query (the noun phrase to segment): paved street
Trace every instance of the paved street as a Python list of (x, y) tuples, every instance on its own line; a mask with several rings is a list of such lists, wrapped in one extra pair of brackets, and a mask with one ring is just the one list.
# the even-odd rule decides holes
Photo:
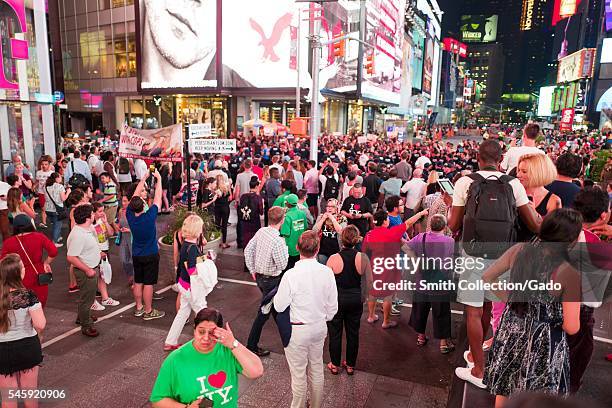
[[(102, 334), (96, 339), (83, 337), (75, 325), (77, 294), (67, 294), (65, 248), (61, 248), (54, 268), (56, 279), (52, 285), (46, 313), (48, 321), (44, 347), (45, 361), (40, 373), (40, 388), (64, 388), (69, 396), (66, 401), (42, 404), (51, 407), (144, 407), (165, 354), (161, 349), (174, 314), (175, 293), (162, 285), (156, 289), (165, 297), (156, 303), (156, 307), (167, 312), (166, 318), (147, 322), (132, 316), (132, 297), (117, 261), (116, 248), (110, 249), (115, 274), (110, 289), (111, 296), (121, 301), (121, 305), (98, 313), (100, 319), (96, 326)], [(363, 317), (360, 335), (361, 342), (356, 375), (352, 377), (342, 375), (335, 377), (325, 371), (325, 407), (461, 407), (493, 400), (488, 394), (456, 380), (453, 374), (453, 368), (461, 363), (465, 337), (460, 311), (454, 313), (453, 335), (457, 337), (458, 351), (442, 357), (433, 341), (423, 348), (416, 348), (414, 331), (408, 326), (410, 308), (402, 309), (399, 329), (384, 332), (379, 326), (370, 326)], [(247, 274), (242, 271), (242, 258), (239, 250), (232, 248), (221, 255), (218, 261), (219, 273), (223, 280), (208, 298), (208, 304), (221, 310), (239, 340), (245, 343), (259, 300), (259, 292)], [(288, 407), (291, 398), (290, 377), (275, 324), (271, 322), (265, 328), (260, 345), (272, 351), (271, 357), (263, 358), (265, 375), (257, 381), (241, 381), (239, 406), (244, 407)], [(601, 403), (612, 400), (612, 392), (606, 380), (610, 365), (602, 357), (612, 351), (611, 344), (597, 342), (593, 360), (587, 372), (581, 395), (592, 397)], [(610, 308), (606, 320), (598, 319), (596, 335), (610, 335)], [(184, 328), (182, 341), (190, 340), (191, 328)], [(163, 216), (159, 222), (161, 231), (165, 222)]]

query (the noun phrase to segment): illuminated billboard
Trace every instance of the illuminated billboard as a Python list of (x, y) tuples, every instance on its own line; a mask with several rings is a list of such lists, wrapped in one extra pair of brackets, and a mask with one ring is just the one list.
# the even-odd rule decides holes
[(461, 57), (467, 57), (467, 45), (460, 42), (452, 38), (448, 37), (443, 39), (443, 48), (444, 50), (454, 54), (458, 54)]
[[(223, 28), (222, 39), (223, 87), (256, 87), (260, 88), (293, 87), (297, 86), (297, 73), (295, 69), (295, 42), (299, 37), (300, 49), (300, 83), (302, 87), (308, 87), (310, 77), (307, 70), (308, 54), (308, 22), (299, 23), (300, 9), (305, 10), (310, 6), (303, 3), (297, 3), (293, 0), (232, 0), (232, 2), (223, 1), (222, 24)], [(343, 29), (342, 19), (347, 17), (342, 14), (331, 18), (331, 12), (325, 15), (329, 20), (322, 21), (322, 42), (334, 33)], [(328, 79), (335, 77), (339, 71), (339, 61), (331, 62), (323, 58), (320, 77), (322, 86), (326, 84)], [(302, 17), (308, 16), (304, 10)], [(301, 32), (296, 32), (299, 25)], [(292, 29), (295, 39), (291, 36)]]
[(532, 29), (533, 25), (534, 10), (535, 0), (523, 0), (522, 10), (520, 22), (520, 31), (527, 31)]
[(552, 106), (554, 90), (557, 87), (553, 86), (540, 87), (539, 99), (538, 103), (537, 116), (543, 117), (547, 117), (552, 115)]
[(404, 18), (405, 0), (367, 0), (366, 5), (366, 24), (365, 41), (372, 46), (373, 50), (366, 50), (365, 55), (373, 55), (374, 65), (373, 73), (368, 73), (365, 65), (362, 74), (361, 93), (363, 97), (398, 105), (400, 101), (401, 75), (401, 62), (403, 54), (402, 47), (404, 35)]
[(494, 42), (497, 38), (498, 15), (462, 15), (460, 29), (462, 42)]
[(570, 82), (574, 81), (578, 79), (592, 76), (594, 67), (595, 49), (583, 49), (559, 60), (557, 80), (557, 83)]
[(575, 14), (579, 5), (581, 4), (581, 0), (555, 0), (553, 12), (553, 16), (552, 25), (554, 26), (561, 20)]
[(412, 87), (418, 90), (422, 89), (423, 64), (425, 41), (425, 21), (415, 15), (415, 24), (412, 31), (412, 37), (414, 45), (414, 55), (412, 61)]
[(600, 62), (601, 64), (608, 63), (612, 63), (612, 38), (604, 38), (603, 41), (601, 51)]
[(612, 29), (612, 0), (605, 0), (605, 20), (606, 24), (605, 27), (606, 31), (611, 31)]
[(138, 65), (140, 69), (140, 85), (142, 89), (183, 88), (217, 87), (217, 1), (209, 0), (197, 3), (191, 1), (188, 6), (184, 1), (162, 0), (138, 0), (137, 5), (137, 18), (140, 44)]
[(423, 72), (422, 91), (427, 94), (431, 95), (432, 88), (433, 70), (434, 48), (434, 42), (432, 38), (428, 35), (425, 42), (425, 52), (424, 57)]

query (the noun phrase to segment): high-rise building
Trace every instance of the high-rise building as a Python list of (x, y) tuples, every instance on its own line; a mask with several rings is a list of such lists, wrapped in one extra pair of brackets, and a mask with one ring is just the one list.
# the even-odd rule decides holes
[(470, 73), (470, 77), (476, 82), (480, 90), (480, 101), (490, 105), (498, 103), (501, 97), (502, 93), (504, 70), (504, 64), (505, 58), (503, 52), (503, 45), (500, 43), (484, 43), (480, 44), (471, 44), (468, 49), (467, 62), (467, 67)]
[(529, 93), (537, 91), (545, 80), (550, 67), (550, 52), (553, 40), (551, 22), (553, 7), (553, 2), (542, 0), (465, 0), (463, 9), (465, 14), (498, 15), (497, 34), (496, 41), (502, 44), (505, 57), (505, 63), (503, 87), (503, 93)]

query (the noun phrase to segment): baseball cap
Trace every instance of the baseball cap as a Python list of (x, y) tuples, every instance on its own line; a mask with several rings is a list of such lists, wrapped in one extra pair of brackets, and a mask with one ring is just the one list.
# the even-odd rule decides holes
[(18, 214), (13, 220), (13, 227), (17, 227), (18, 228), (30, 226), (35, 226), (35, 225), (32, 219), (28, 216), (24, 214)]
[(286, 203), (293, 206), (297, 205), (299, 200), (297, 195), (295, 194), (289, 194), (286, 198)]

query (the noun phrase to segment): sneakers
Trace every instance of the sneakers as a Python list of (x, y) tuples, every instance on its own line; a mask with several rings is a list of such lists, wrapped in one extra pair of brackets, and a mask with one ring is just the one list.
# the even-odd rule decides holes
[(48, 228), (47, 225), (41, 222), (41, 223), (38, 224), (38, 227), (43, 229), (47, 229)]
[(56, 248), (60, 248), (64, 246), (63, 245), (61, 242), (58, 242), (54, 243), (54, 244)]
[(95, 297), (97, 298), (101, 298), (102, 296), (100, 291), (98, 290), (97, 289)]
[(113, 299), (113, 298), (110, 297), (102, 301), (101, 304), (104, 306), (117, 306), (121, 303), (118, 301)]
[(74, 293), (79, 291), (80, 290), (78, 286), (72, 286), (74, 287), (69, 287), (68, 290), (69, 293)]
[(152, 300), (163, 300), (164, 298), (164, 296), (156, 293), (154, 292), (152, 296)]
[(158, 309), (152, 309), (150, 313), (147, 313), (143, 311), (144, 312), (142, 316), (144, 321), (152, 320), (164, 317), (165, 316), (165, 312), (157, 310)]
[(133, 315), (136, 317), (141, 317), (145, 314), (144, 309), (144, 307), (140, 309), (135, 308)]
[(379, 316), (377, 315), (375, 315), (371, 318), (368, 317), (367, 322), (371, 324), (372, 324), (377, 321), (379, 320)]
[(395, 306), (397, 305), (392, 305), (390, 314), (393, 316), (397, 316), (401, 314), (401, 311)]
[(467, 367), (458, 367), (454, 370), (457, 377), (467, 382), (469, 382), (477, 387), (482, 389), (486, 389), (488, 387), (483, 383), (483, 379), (478, 378), (471, 374), (471, 368)]
[(97, 311), (101, 311), (105, 310), (105, 306), (101, 305), (97, 300), (95, 300), (91, 307), (91, 310)]
[(470, 351), (468, 350), (466, 350), (463, 355), (463, 357), (467, 364), (467, 367), (471, 369), (472, 368), (474, 367), (474, 362), (472, 361), (471, 363), (468, 358)]

